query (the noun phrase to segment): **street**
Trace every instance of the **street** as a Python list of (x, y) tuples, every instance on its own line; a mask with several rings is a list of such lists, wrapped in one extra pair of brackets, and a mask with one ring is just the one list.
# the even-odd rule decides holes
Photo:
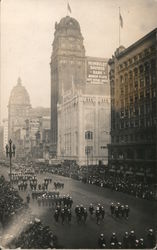
[[(66, 177), (54, 175), (48, 173), (40, 175), (42, 174), (36, 175), (40, 183), (46, 177), (52, 177), (52, 184), (49, 184), (49, 190), (53, 190), (54, 187), (53, 182), (64, 182), (64, 189), (59, 190), (60, 194), (65, 195), (69, 194), (73, 199), (74, 203), (72, 209), (72, 220), (69, 225), (66, 221), (64, 225), (62, 225), (60, 220), (57, 224), (54, 219), (54, 208), (45, 207), (45, 206), (38, 207), (37, 201), (31, 199), (30, 203), (30, 207), (34, 215), (42, 220), (44, 224), (49, 226), (52, 230), (58, 237), (59, 248), (98, 248), (97, 241), (100, 233), (104, 233), (107, 242), (109, 242), (112, 232), (116, 232), (118, 238), (120, 242), (125, 232), (126, 231), (131, 232), (129, 231), (134, 230), (138, 238), (145, 237), (149, 228), (156, 229), (155, 220), (155, 213), (157, 210), (157, 203), (154, 201), (149, 201), (137, 198), (129, 195), (103, 188), (93, 185), (83, 183)], [(101, 221), (99, 225), (96, 224), (96, 220), (95, 216), (91, 217), (89, 214), (85, 225), (84, 223), (77, 224), (74, 209), (77, 204), (81, 204), (88, 209), (91, 202), (95, 208), (98, 203), (104, 206), (106, 212), (104, 221)], [(130, 215), (128, 220), (121, 218), (116, 219), (110, 216), (110, 206), (111, 202), (119, 202), (125, 205), (129, 205), (130, 209)], [(30, 189), (27, 189), (27, 192), (21, 191), (20, 192), (21, 197), (26, 201), (26, 197), (27, 193), (31, 193)], [(8, 169), (1, 167), (1, 170), (0, 174), (4, 174), (8, 179), (7, 173)]]

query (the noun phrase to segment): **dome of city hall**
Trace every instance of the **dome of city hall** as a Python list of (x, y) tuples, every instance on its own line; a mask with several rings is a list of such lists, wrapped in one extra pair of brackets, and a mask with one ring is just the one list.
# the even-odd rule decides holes
[(28, 93), (25, 87), (23, 86), (22, 85), (21, 80), (22, 79), (18, 78), (17, 85), (12, 89), (9, 101), (9, 105), (30, 105), (30, 98)]

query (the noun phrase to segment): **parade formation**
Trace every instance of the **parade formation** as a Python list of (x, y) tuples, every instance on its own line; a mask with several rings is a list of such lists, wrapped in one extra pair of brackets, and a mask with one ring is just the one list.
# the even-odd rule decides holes
[[(134, 0), (130, 1), (116, 0), (79, 1), (75, 0), (31, 1), (24, 0), (0, 1), (0, 6), (2, 10), (2, 70), (2, 85), (5, 90), (0, 86), (0, 250), (11, 249), (148, 249), (157, 250), (157, 27), (157, 0)], [(21, 71), (22, 78), (16, 74)]]
[[(13, 220), (23, 211), (28, 209), (34, 213), (29, 220), (27, 229), (24, 228), (20, 234), (9, 241), (7, 247), (12, 247), (10, 246), (25, 248), (35, 248), (40, 245), (43, 248), (58, 248), (64, 244), (60, 240), (60, 235), (57, 235), (57, 231), (51, 232), (51, 226), (43, 225), (42, 219), (35, 219), (41, 213), (50, 213), (51, 217), (51, 224), (53, 220), (56, 226), (58, 225), (63, 228), (69, 226), (76, 227), (85, 226), (99, 226), (101, 231), (100, 235), (95, 234), (95, 247), (103, 249), (138, 249), (153, 248), (156, 243), (156, 238), (154, 228), (147, 228), (147, 233), (143, 233), (143, 236), (138, 236), (134, 227), (129, 227), (130, 217), (132, 218), (132, 210), (129, 205), (117, 200), (112, 200), (106, 207), (106, 201), (104, 204), (101, 200), (97, 202), (93, 201), (93, 203), (78, 203), (77, 200), (68, 193), (65, 194), (66, 186), (66, 182), (63, 182), (63, 177), (59, 181), (59, 175), (49, 174), (50, 177), (46, 177), (47, 173), (34, 173), (28, 176), (23, 170), (23, 172), (16, 170), (12, 173), (12, 188), (10, 191), (10, 185), (2, 175), (0, 179), (1, 189), (1, 202), (0, 221), (5, 229), (6, 230)], [(120, 235), (117, 231), (110, 233), (103, 229), (107, 221), (110, 217), (110, 223), (127, 223), (127, 231)], [(29, 237), (33, 237), (30, 243), (29, 241)], [(90, 183), (84, 185), (89, 187), (90, 187)], [(80, 183), (83, 181), (75, 181)], [(98, 189), (102, 190), (102, 186)], [(44, 239), (42, 243), (40, 239)], [(49, 232), (46, 237), (46, 232)], [(140, 199), (136, 197), (135, 199)], [(18, 194), (19, 191), (20, 197)]]

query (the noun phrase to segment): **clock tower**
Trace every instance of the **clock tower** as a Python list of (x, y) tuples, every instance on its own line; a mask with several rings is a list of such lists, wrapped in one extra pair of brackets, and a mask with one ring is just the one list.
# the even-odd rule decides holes
[(85, 85), (85, 49), (83, 43), (83, 38), (78, 21), (71, 17), (67, 16), (60, 20), (60, 22), (55, 24), (55, 28), (54, 39), (52, 46), (53, 48), (50, 65), (51, 69), (51, 128), (52, 136), (51, 134), (52, 142), (52, 147), (53, 155), (56, 155), (57, 151), (57, 138), (58, 128), (57, 119), (58, 121), (57, 114), (57, 105), (61, 102), (62, 94), (71, 89), (73, 83), (76, 89), (81, 86)]

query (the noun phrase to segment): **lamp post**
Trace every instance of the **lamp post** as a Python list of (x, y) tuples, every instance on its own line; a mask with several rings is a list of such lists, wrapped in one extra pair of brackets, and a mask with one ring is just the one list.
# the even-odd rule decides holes
[(7, 143), (6, 148), (6, 157), (9, 157), (10, 161), (10, 185), (12, 188), (12, 171), (11, 173), (12, 167), (12, 161), (11, 160), (14, 155), (15, 158), (15, 148), (16, 148), (14, 144), (12, 146), (12, 141), (10, 138), (9, 142), (9, 146)]

